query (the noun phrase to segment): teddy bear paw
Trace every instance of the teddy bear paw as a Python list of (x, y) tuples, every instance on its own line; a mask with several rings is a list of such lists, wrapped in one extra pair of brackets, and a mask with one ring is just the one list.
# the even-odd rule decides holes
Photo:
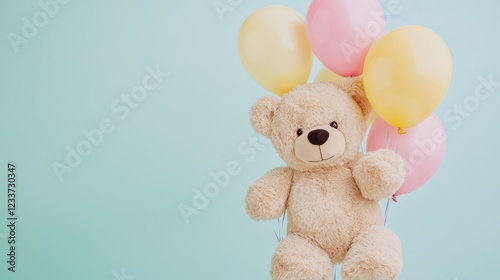
[(367, 153), (363, 158), (358, 161), (353, 171), (353, 175), (364, 197), (368, 199), (377, 200), (392, 196), (401, 186), (404, 182), (405, 176), (405, 165), (403, 160), (398, 154), (391, 150), (385, 149), (379, 150)]
[(272, 190), (266, 188), (258, 185), (253, 185), (249, 190), (247, 194), (246, 201), (246, 210), (248, 214), (252, 219), (257, 220), (265, 220), (274, 219), (280, 217), (284, 210), (280, 205), (280, 203), (276, 203), (274, 198), (273, 200)]

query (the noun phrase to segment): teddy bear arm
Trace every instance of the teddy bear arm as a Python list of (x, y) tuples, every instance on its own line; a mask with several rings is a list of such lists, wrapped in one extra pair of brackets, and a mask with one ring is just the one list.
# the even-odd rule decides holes
[(401, 186), (404, 182), (405, 174), (405, 168), (404, 163), (400, 156), (393, 151), (385, 149), (369, 152), (356, 162), (353, 171), (353, 176), (362, 194), (366, 199), (375, 200), (379, 200), (391, 197)]
[(249, 216), (255, 220), (266, 220), (275, 219), (281, 216), (286, 211), (286, 204), (289, 194), (292, 182), (292, 170), (287, 167), (283, 168), (276, 168), (271, 170), (266, 174), (251, 185), (247, 193), (246, 200), (246, 209)]

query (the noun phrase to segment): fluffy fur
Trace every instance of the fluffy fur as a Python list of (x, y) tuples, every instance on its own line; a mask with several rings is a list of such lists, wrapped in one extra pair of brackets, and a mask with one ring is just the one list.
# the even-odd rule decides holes
[[(276, 219), (287, 210), (288, 214), (287, 237), (281, 241), (272, 259), (271, 275), (274, 280), (303, 280), (330, 279), (334, 263), (343, 263), (343, 277), (347, 280), (388, 280), (397, 279), (402, 268), (402, 257), (400, 239), (384, 226), (377, 200), (390, 197), (402, 184), (404, 179), (404, 163), (398, 155), (388, 150), (381, 150), (361, 155), (358, 151), (366, 130), (371, 108), (364, 93), (361, 78), (347, 78), (342, 84), (326, 83), (305, 84), (297, 87), (281, 99), (268, 96), (261, 98), (251, 109), (251, 122), (257, 132), (270, 138), (276, 150), (288, 166), (271, 170), (250, 187), (246, 199), (246, 208), (250, 217), (256, 220)], [(304, 136), (300, 132), (329, 127), (331, 136), (334, 121), (337, 127), (335, 134), (336, 138), (307, 151), (335, 150), (343, 153), (313, 164), (296, 155), (297, 139)], [(308, 142), (301, 138), (300, 145), (315, 145)], [(335, 148), (331, 145), (345, 145)]]

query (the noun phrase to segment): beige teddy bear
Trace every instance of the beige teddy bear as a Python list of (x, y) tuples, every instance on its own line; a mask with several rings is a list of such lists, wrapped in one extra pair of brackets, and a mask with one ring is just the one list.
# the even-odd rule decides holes
[(246, 199), (246, 208), (249, 216), (255, 220), (278, 219), (286, 210), (288, 214), (287, 236), (280, 242), (272, 260), (271, 277), (276, 280), (292, 280), (296, 279), (311, 280), (330, 278), (334, 264), (343, 263), (342, 273), (345, 280), (386, 280), (397, 279), (402, 269), (402, 256), (400, 240), (395, 234), (384, 226), (378, 201), (390, 197), (404, 183), (405, 163), (395, 152), (386, 149), (362, 154), (358, 152), (368, 126), (367, 122), (371, 113), (371, 107), (365, 95), (361, 78), (347, 78), (340, 84), (324, 82), (300, 85), (280, 99), (270, 96), (266, 96), (257, 101), (251, 111), (251, 122), (257, 132), (271, 139), (276, 150), (288, 166), (273, 169), (258, 180), (249, 188)]

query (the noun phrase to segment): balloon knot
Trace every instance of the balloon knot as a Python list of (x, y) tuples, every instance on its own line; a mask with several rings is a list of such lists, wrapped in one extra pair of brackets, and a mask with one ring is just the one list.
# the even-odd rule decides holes
[(406, 133), (403, 128), (398, 128), (398, 134), (402, 135), (405, 134), (406, 134)]
[(398, 202), (397, 199), (398, 198), (394, 195), (393, 194), (392, 199), (394, 202)]

